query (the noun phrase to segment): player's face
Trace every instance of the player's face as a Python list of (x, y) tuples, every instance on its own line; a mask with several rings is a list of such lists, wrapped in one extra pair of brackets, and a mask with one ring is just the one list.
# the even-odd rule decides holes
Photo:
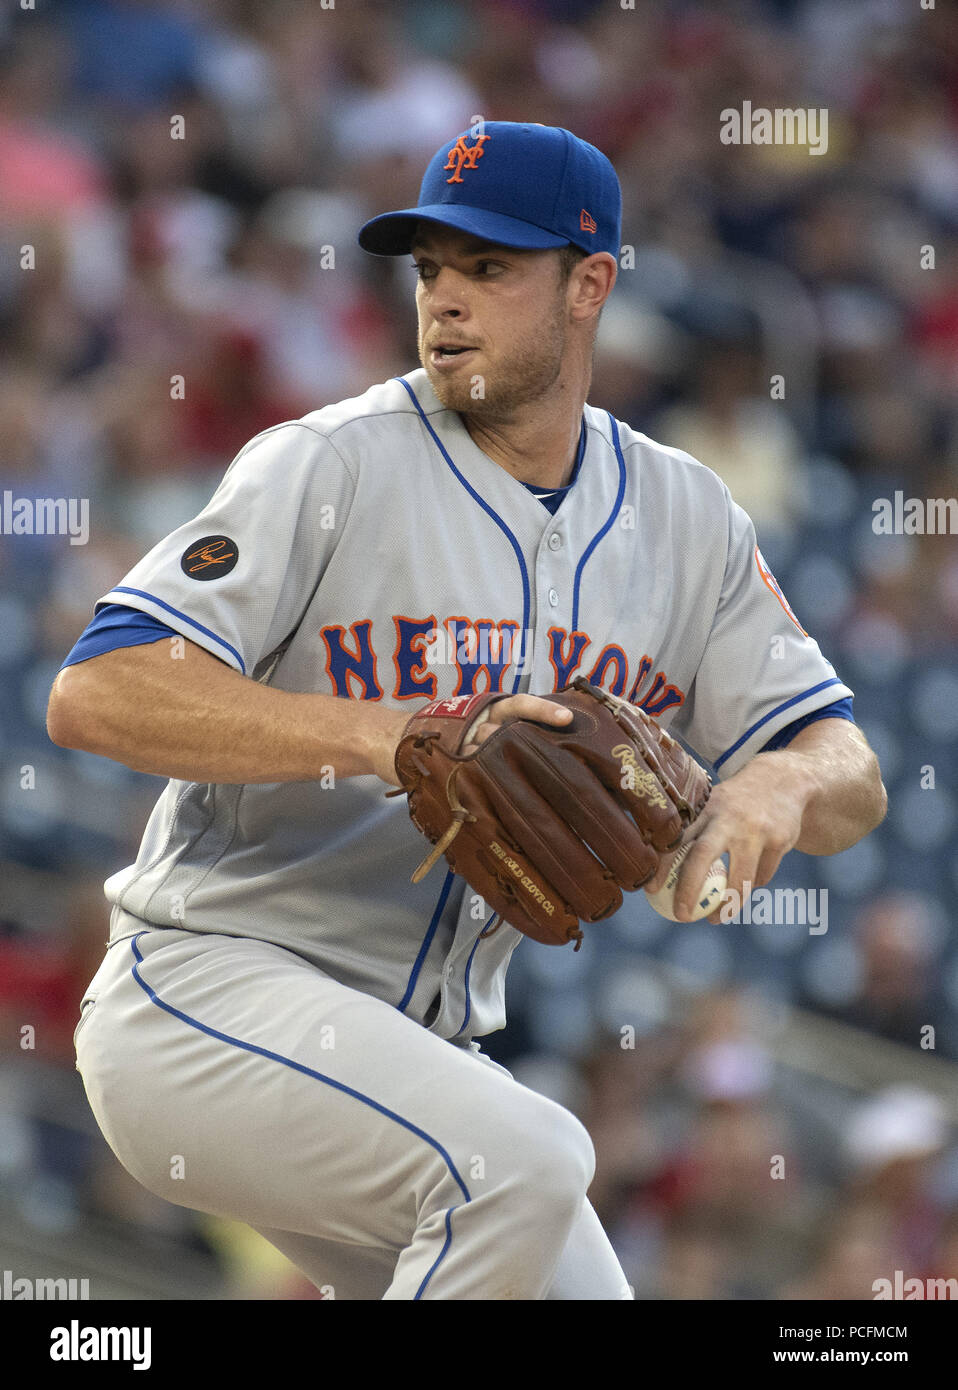
[(411, 252), (419, 275), (416, 294), (419, 323), (419, 356), (436, 393), (444, 405), (463, 414), (493, 419), (510, 418), (525, 402), (537, 399), (556, 382), (561, 370), (568, 337), (565, 285), (560, 280), (558, 254), (554, 251), (522, 251), (490, 244), (443, 227), (421, 224)]

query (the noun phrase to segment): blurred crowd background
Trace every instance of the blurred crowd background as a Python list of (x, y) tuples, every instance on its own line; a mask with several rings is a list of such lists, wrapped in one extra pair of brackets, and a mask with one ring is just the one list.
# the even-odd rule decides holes
[[(601, 326), (591, 403), (715, 468), (756, 521), (760, 542), (793, 607), (856, 694), (856, 715), (881, 760), (891, 802), (886, 824), (856, 848), (824, 861), (791, 854), (774, 884), (828, 890), (828, 933), (797, 924), (672, 927), (636, 897), (577, 954), (520, 947), (509, 980), (510, 1025), (486, 1049), (524, 1080), (569, 1104), (591, 1129), (599, 1162), (592, 1196), (640, 1298), (870, 1298), (875, 1278), (958, 1277), (958, 958), (955, 776), (958, 733), (958, 539), (874, 534), (876, 498), (954, 496), (958, 470), (958, 14), (907, 0), (758, 0), (701, 5), (674, 0), (406, 0), (58, 0), (0, 17), (0, 495), (89, 498), (91, 538), (0, 537), (0, 1264), (20, 1275), (89, 1275), (94, 1297), (316, 1297), (316, 1291), (242, 1229), (160, 1203), (125, 1176), (94, 1128), (72, 1060), (79, 993), (100, 960), (108, 926), (102, 879), (131, 861), (160, 783), (105, 760), (52, 747), (43, 728), (48, 687), (100, 596), (156, 541), (202, 506), (235, 452), (255, 433), (416, 366), (412, 267), (360, 253), (354, 233), (368, 215), (414, 202), (427, 158), (477, 116), (565, 125), (609, 154), (623, 182), (625, 263)], [(828, 150), (720, 143), (721, 110), (754, 106), (828, 109)], [(185, 139), (171, 138), (171, 116), (183, 116)]]

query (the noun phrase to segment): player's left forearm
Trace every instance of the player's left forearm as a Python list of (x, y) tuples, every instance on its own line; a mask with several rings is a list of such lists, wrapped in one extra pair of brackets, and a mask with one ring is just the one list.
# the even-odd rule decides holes
[(796, 780), (806, 787), (806, 797), (796, 849), (807, 854), (830, 855), (851, 847), (878, 825), (887, 811), (887, 798), (878, 762), (860, 729), (845, 719), (825, 719), (809, 725), (798, 734), (783, 751), (758, 756), (779, 759), (783, 778)]

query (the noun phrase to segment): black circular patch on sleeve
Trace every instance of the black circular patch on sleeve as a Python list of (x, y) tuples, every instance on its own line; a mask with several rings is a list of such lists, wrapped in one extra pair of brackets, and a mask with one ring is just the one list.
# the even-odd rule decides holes
[(181, 557), (181, 568), (188, 577), (202, 581), (212, 580), (228, 574), (235, 566), (238, 560), (238, 547), (231, 538), (223, 536), (207, 536), (191, 544)]

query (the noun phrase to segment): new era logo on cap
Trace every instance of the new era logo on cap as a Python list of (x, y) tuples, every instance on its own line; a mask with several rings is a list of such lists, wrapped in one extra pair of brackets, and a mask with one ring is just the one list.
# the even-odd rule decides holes
[(573, 244), (588, 252), (607, 252), (618, 257), (621, 219), (621, 194), (618, 179), (609, 160), (599, 150), (563, 128), (512, 122), (487, 122), (454, 137), (434, 155), (423, 178), (418, 205), (375, 217), (360, 228), (359, 243), (368, 251), (382, 255), (408, 254), (419, 221), (441, 224), (496, 244), (527, 249), (551, 249)]

